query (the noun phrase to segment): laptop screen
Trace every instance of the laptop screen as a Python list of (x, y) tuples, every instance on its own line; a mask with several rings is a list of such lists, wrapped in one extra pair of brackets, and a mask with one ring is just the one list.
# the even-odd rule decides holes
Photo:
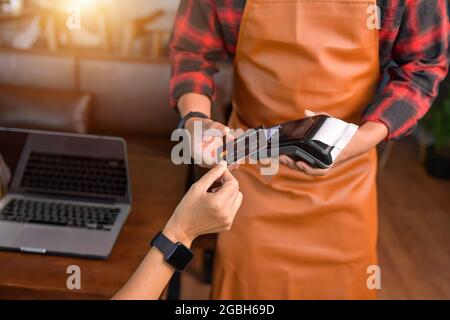
[(27, 139), (28, 133), (20, 132), (14, 132), (0, 131), (0, 177), (2, 184), (9, 188), (11, 187), (12, 181), (22, 153), (23, 148)]
[(62, 196), (101, 199), (122, 202), (129, 202), (128, 172), (123, 141), (117, 139), (61, 134), (62, 135), (33, 131), (27, 131), (0, 129), (0, 171), (3, 184), (8, 186), (10, 192), (29, 193)]

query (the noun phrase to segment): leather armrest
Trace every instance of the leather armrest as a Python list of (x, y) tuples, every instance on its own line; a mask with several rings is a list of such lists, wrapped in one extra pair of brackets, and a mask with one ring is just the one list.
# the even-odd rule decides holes
[(92, 98), (91, 94), (70, 92), (55, 90), (41, 89), (4, 85), (0, 85), (0, 126), (9, 127), (67, 132), (80, 133), (87, 133), (89, 128), (89, 121), (92, 104)]

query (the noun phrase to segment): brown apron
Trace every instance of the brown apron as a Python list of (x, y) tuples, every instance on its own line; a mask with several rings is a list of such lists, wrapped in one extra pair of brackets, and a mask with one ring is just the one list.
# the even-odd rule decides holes
[[(376, 298), (375, 291), (367, 289), (367, 267), (377, 263), (376, 249), (377, 229), (376, 168), (376, 151), (372, 151), (334, 168), (324, 177), (312, 177), (280, 165), (279, 174), (270, 177), (261, 175), (259, 165), (242, 165), (236, 174), (245, 198), (232, 230), (219, 236), (214, 271), (212, 299), (364, 299)], [(304, 117), (305, 109), (320, 112), (326, 112), (335, 117), (355, 122), (373, 97), (379, 77), (378, 32), (367, 27), (368, 6), (376, 4), (375, 0), (247, 0), (240, 31), (235, 67), (235, 83), (234, 106), (230, 127), (245, 129), (263, 124), (267, 126)]]

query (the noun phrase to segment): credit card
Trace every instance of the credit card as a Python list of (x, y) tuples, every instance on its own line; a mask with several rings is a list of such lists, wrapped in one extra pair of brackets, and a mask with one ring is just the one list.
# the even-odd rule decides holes
[(278, 130), (279, 126), (268, 129), (262, 127), (248, 131), (244, 134), (229, 142), (224, 141), (224, 144), (217, 150), (218, 162), (225, 161), (229, 166), (237, 163), (246, 158), (257, 155), (262, 150), (266, 149), (270, 140)]

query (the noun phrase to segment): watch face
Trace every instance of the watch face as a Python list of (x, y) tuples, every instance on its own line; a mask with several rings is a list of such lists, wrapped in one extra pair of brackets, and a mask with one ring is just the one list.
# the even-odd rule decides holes
[(183, 245), (181, 244), (176, 244), (176, 248), (171, 255), (167, 258), (167, 262), (171, 265), (178, 271), (183, 271), (191, 260), (192, 260), (193, 256), (192, 252)]

